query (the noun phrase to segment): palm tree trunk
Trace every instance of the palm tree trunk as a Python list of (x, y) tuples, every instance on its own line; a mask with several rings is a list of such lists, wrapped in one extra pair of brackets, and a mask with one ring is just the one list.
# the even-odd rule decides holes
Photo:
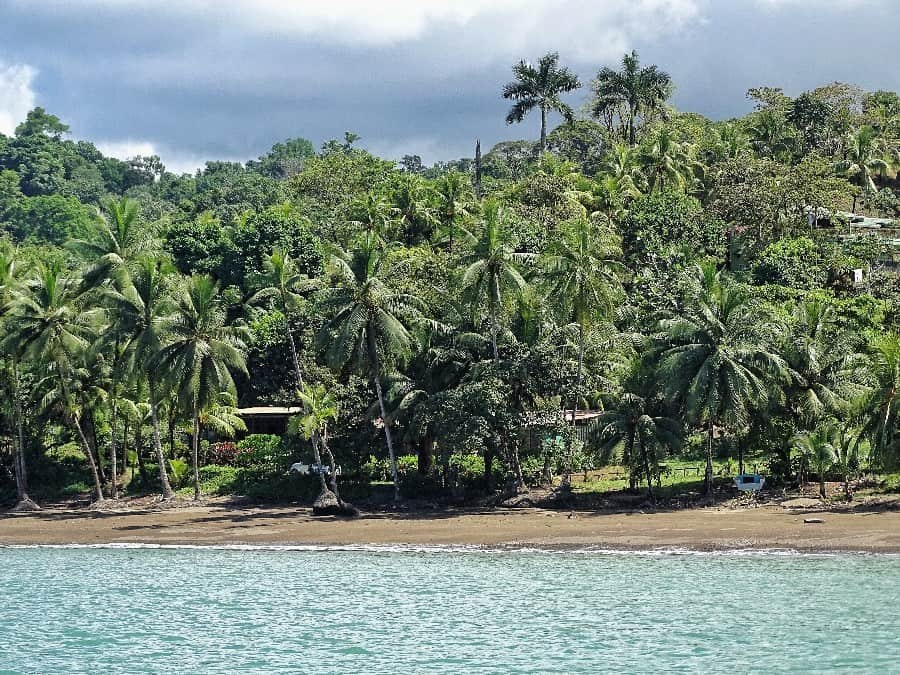
[(572, 426), (576, 427), (576, 417), (578, 409), (579, 398), (583, 381), (583, 368), (585, 331), (583, 323), (579, 323), (579, 345), (577, 375), (577, 383), (573, 397), (572, 418)]
[(709, 425), (707, 442), (706, 455), (705, 486), (705, 491), (707, 496), (712, 496), (713, 492), (713, 466), (712, 462), (714, 439), (714, 424), (713, 420), (709, 420)]
[(382, 387), (380, 381), (380, 377), (378, 373), (377, 356), (375, 362), (375, 371), (373, 377), (379, 402), (383, 425), (390, 458), (392, 477), (394, 488), (394, 502), (400, 502), (400, 495), (396, 459), (394, 451), (389, 421), (387, 415), (383, 397)]
[(192, 457), (193, 471), (194, 493), (194, 501), (198, 501), (200, 497), (199, 476), (199, 435), (200, 431), (199, 412), (196, 403), (193, 411), (192, 438)]
[[(163, 499), (167, 501), (173, 499), (174, 493), (171, 487), (167, 476), (165, 459), (163, 451), (158, 417), (157, 400), (154, 381), (149, 381), (150, 404), (151, 420), (153, 432), (153, 441), (158, 465), (160, 481), (162, 489)], [(137, 450), (140, 459), (141, 448), (139, 446)]]
[(287, 327), (286, 332), (289, 339), (289, 343), (291, 351), (292, 361), (298, 389), (302, 390), (304, 386), (304, 382), (299, 362), (298, 354), (294, 337), (289, 322), (289, 315), (287, 311), (287, 304), (283, 297), (283, 303), (285, 314), (285, 319)]
[[(96, 502), (101, 503), (104, 501), (104, 497), (98, 468), (91, 447), (83, 430), (77, 414), (73, 412), (71, 416), (91, 468), (96, 496)], [(61, 392), (62, 392), (65, 405), (69, 405), (70, 399), (68, 387), (66, 384), (66, 374), (60, 373)]]
[(320, 435), (316, 432), (319, 437), (319, 441), (323, 450), (324, 450), (329, 463), (330, 471), (330, 486), (332, 491), (340, 504), (343, 503), (338, 492), (336, 465), (333, 454), (331, 451), (327, 441), (327, 424), (324, 433)]
[(491, 333), (493, 356), (494, 363), (497, 364), (499, 361), (497, 338), (498, 329), (497, 331), (496, 309), (492, 305), (491, 312)]
[(648, 456), (646, 450), (646, 446), (643, 440), (639, 440), (639, 444), (641, 452), (644, 469), (646, 476), (649, 500), (653, 501), (654, 497), (652, 487), (652, 474)]
[(117, 452), (116, 439), (117, 427), (118, 402), (114, 391), (111, 405), (110, 428), (110, 443), (111, 475), (111, 490), (110, 495), (112, 499), (118, 499), (118, 475)]
[(819, 487), (820, 495), (822, 499), (826, 499), (825, 474), (824, 467), (820, 467), (819, 480)]
[(545, 106), (541, 104), (541, 126), (540, 145), (541, 153), (545, 152), (546, 148), (546, 139), (547, 117), (547, 111)]
[(317, 474), (319, 478), (322, 492), (325, 493), (328, 489), (322, 469), (323, 468), (321, 456), (319, 449), (319, 441), (318, 432), (314, 432), (311, 438), (314, 460), (317, 466)]
[(15, 436), (14, 461), (14, 469), (16, 484), (18, 505), (26, 505), (33, 509), (39, 508), (30, 498), (28, 494), (27, 469), (26, 470), (23, 413), (22, 404), (19, 396), (18, 379), (18, 370), (14, 361), (11, 368), (12, 391), (14, 416), (14, 424), (16, 428)]

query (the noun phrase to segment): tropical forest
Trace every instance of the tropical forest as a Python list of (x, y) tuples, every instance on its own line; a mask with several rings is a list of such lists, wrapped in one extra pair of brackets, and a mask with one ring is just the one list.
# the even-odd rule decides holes
[(471, 156), (427, 165), (416, 155), (382, 159), (359, 147), (366, 141), (349, 131), (318, 146), (302, 137), (288, 138), (247, 163), (209, 161), (192, 175), (170, 173), (157, 155), (115, 159), (71, 135), (65, 121), (38, 106), (0, 144), (0, 504), (25, 511), (63, 502), (100, 506), (132, 498), (160, 504), (236, 496), (264, 503), (295, 502), (349, 514), (359, 509), (547, 504), (595, 508), (623, 501), (671, 508), (738, 499), (734, 476), (764, 475), (764, 491), (840, 502), (900, 490), (900, 277), (900, 95), (837, 82), (789, 94), (773, 83), (748, 90), (744, 117), (719, 121), (673, 107), (677, 81), (633, 52), (583, 82), (553, 52), (512, 66), (508, 83), (496, 82), (510, 131), (525, 138), (484, 148), (472, 137)]

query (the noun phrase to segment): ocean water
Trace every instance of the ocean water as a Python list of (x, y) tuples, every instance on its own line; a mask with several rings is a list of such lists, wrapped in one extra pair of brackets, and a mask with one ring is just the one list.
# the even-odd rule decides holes
[(900, 557), (851, 555), (706, 554), (431, 550), (268, 550), (80, 548), (0, 548), (0, 672), (80, 673), (159, 672), (507, 673), (530, 672), (898, 672), (900, 668)]

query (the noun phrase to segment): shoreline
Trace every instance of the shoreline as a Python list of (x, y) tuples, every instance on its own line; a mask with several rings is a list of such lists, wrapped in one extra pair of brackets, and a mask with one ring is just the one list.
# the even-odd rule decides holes
[[(235, 506), (222, 503), (152, 509), (108, 511), (56, 509), (0, 516), (0, 546), (104, 546), (112, 548), (203, 547), (241, 549), (352, 550), (520, 550), (606, 552), (782, 552), (809, 553), (900, 553), (900, 512), (893, 510), (846, 511), (791, 509), (770, 505), (738, 509), (710, 507), (676, 511), (640, 512), (553, 511), (542, 509), (469, 509), (400, 513), (367, 513), (354, 520), (312, 516), (310, 508), (294, 506)], [(812, 518), (824, 522), (803, 522)]]

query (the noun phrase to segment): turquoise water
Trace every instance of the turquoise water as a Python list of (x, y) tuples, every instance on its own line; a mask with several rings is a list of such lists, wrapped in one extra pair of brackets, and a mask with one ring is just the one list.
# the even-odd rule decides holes
[(500, 552), (0, 548), (0, 672), (363, 672), (367, 673), (656, 672), (834, 671), (897, 672), (900, 663), (900, 558), (888, 556), (709, 555)]

